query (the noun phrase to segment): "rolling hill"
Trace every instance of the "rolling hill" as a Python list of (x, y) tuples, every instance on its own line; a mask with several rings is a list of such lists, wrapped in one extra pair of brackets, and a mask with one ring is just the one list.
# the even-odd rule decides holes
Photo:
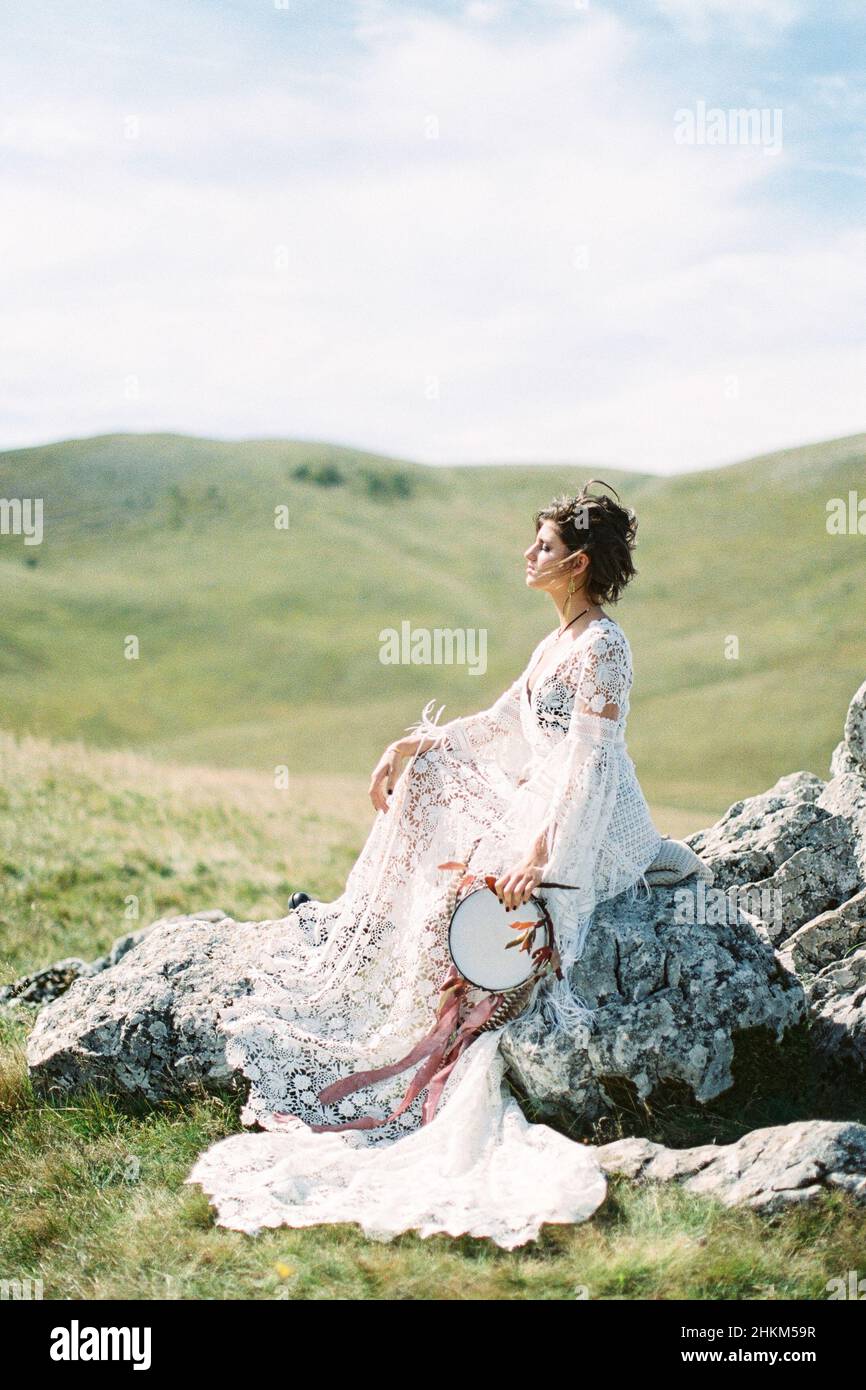
[[(533, 645), (557, 620), (550, 600), (524, 587), (522, 553), (533, 537), (532, 512), (592, 476), (604, 476), (638, 512), (638, 578), (611, 612), (627, 631), (635, 654), (636, 681), (629, 724), (629, 747), (648, 797), (665, 805), (717, 809), (801, 766), (825, 775), (849, 699), (866, 674), (866, 536), (827, 534), (826, 502), (858, 489), (866, 497), (866, 434), (673, 477), (623, 472), (603, 465), (431, 467), (330, 445), (275, 440), (227, 442), (168, 435), (113, 435), (0, 453), (0, 498), (42, 497), (44, 542), (26, 547), (20, 535), (0, 535), (2, 726), (12, 731), (139, 751), (163, 761), (271, 771), (367, 775), (387, 741), (399, 735), (432, 697), (448, 717), (488, 706), (522, 668)], [(478, 675), (459, 665), (381, 664), (379, 633), (402, 626), (487, 630), (487, 670)], [(287, 528), (275, 527), (276, 508), (287, 508)], [(131, 636), (138, 641), (138, 659), (125, 656)], [(726, 655), (732, 635), (740, 644), (737, 658)]]

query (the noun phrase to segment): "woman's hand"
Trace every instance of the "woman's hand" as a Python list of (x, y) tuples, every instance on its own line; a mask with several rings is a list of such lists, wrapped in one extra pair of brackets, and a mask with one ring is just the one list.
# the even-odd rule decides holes
[(409, 754), (402, 752), (402, 745), (396, 741), (386, 748), (372, 773), (368, 790), (374, 809), (387, 812), (389, 808), (388, 796), (392, 795), (395, 783), (400, 774), (402, 759)]
[(549, 857), (549, 852), (546, 831), (541, 831), (527, 854), (510, 870), (497, 879), (494, 886), (494, 891), (507, 908), (513, 909), (524, 904), (543, 880)]
[(387, 798), (393, 793), (394, 785), (400, 774), (400, 764), (403, 759), (425, 752), (441, 744), (442, 738), (420, 738), (420, 736), (409, 736), (389, 744), (373, 771), (368, 791), (375, 808), (387, 812), (389, 805)]
[(514, 909), (526, 903), (543, 878), (544, 865), (536, 861), (536, 855), (529, 855), (495, 881), (494, 891), (508, 909)]

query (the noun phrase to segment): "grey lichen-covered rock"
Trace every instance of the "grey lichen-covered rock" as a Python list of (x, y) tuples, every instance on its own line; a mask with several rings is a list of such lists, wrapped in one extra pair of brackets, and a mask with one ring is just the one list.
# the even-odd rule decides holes
[(842, 740), (835, 748), (831, 757), (830, 766), (831, 780), (847, 774), (863, 775), (862, 770), (852, 755), (846, 742)]
[(864, 681), (852, 699), (846, 718), (844, 730), (844, 740), (850, 759), (859, 769), (862, 775), (866, 775), (866, 681)]
[(110, 969), (76, 979), (66, 993), (43, 1007), (27, 1042), (27, 1059), (34, 1085), (41, 1091), (70, 1091), (90, 1083), (115, 1095), (159, 1101), (199, 1087), (218, 1092), (238, 1090), (240, 1080), (226, 1063), (224, 1041), (214, 1025), (219, 1008), (250, 988), (242, 968), (244, 935), (257, 924), (238, 924), (224, 917), (212, 922), (205, 916), (161, 920)]
[[(698, 1100), (709, 1100), (729, 1087), (736, 1037), (745, 1029), (762, 1025), (778, 1037), (804, 1014), (805, 1000), (798, 980), (780, 968), (773, 951), (744, 920), (731, 925), (699, 924), (683, 906), (697, 902), (698, 881), (692, 879), (630, 902), (624, 894), (601, 907), (577, 985), (600, 1006), (598, 1030), (586, 1046), (557, 1051), (547, 1038), (503, 1037), (503, 1049), (514, 1080), (554, 1113), (592, 1117), (612, 1107), (605, 1078), (623, 1077), (645, 1096), (661, 1078), (676, 1077), (689, 1085)], [(44, 1008), (29, 1039), (27, 1055), (35, 1085), (70, 1090), (90, 1081), (117, 1094), (158, 1100), (182, 1094), (196, 1084), (218, 1091), (243, 1089), (244, 1079), (231, 1073), (216, 1024), (218, 1010), (250, 987), (244, 966), (246, 940), (253, 940), (260, 924), (189, 917), (157, 923), (112, 969), (78, 979), (65, 994)]]
[(812, 825), (804, 836), (800, 847), (777, 868), (774, 873), (752, 885), (744, 885), (743, 896), (747, 902), (752, 888), (760, 906), (757, 916), (769, 940), (776, 946), (782, 945), (802, 926), (823, 912), (832, 910), (858, 891), (862, 882), (855, 856), (855, 842), (850, 822), (843, 816), (821, 811), (823, 818)]
[(855, 843), (855, 855), (861, 879), (866, 885), (866, 681), (853, 696), (846, 717), (843, 740), (834, 751), (831, 761), (831, 780), (819, 796), (817, 804), (831, 814), (843, 816), (851, 826)]
[(716, 886), (736, 889), (740, 902), (773, 945), (782, 945), (796, 930), (822, 912), (833, 910), (864, 886), (856, 827), (847, 806), (835, 807), (825, 799), (828, 785), (813, 774), (801, 772), (782, 778), (767, 792), (734, 804), (715, 825), (688, 838), (688, 843), (713, 868)]
[(807, 994), (812, 1020), (812, 1040), (817, 1054), (823, 1057), (832, 1069), (851, 1066), (866, 1074), (866, 945), (823, 968), (807, 986)]
[(863, 983), (856, 953), (865, 940), (866, 856), (866, 682), (850, 701), (843, 738), (832, 755), (829, 783), (804, 771), (781, 779), (767, 793), (736, 803), (714, 826), (689, 838), (690, 845), (713, 867), (716, 883), (735, 889), (743, 913), (767, 942), (778, 948), (781, 966), (800, 975), (806, 987), (816, 1057), (833, 1067), (837, 1064), (865, 1071)]
[(743, 1205), (770, 1214), (785, 1207), (812, 1201), (828, 1190), (838, 1189), (850, 1192), (858, 1202), (866, 1202), (866, 1126), (856, 1123), (812, 1120), (754, 1130), (735, 1143), (724, 1145), (703, 1145), (676, 1151), (640, 1138), (628, 1138), (597, 1147), (594, 1151), (607, 1175), (620, 1174), (639, 1181), (678, 1181), (692, 1193), (715, 1198), (727, 1206)]
[(826, 966), (840, 960), (866, 943), (866, 890), (862, 890), (836, 909), (821, 914), (804, 925), (789, 938), (779, 953), (783, 963), (804, 981), (815, 975)]
[(226, 916), (220, 909), (212, 909), (196, 915), (160, 919), (133, 932), (122, 935), (113, 942), (108, 952), (90, 962), (77, 958), (64, 959), (0, 988), (0, 1006), (13, 1007), (22, 1003), (41, 1006), (65, 993), (76, 979), (92, 977), (117, 964), (123, 956), (149, 933), (167, 921), (175, 923), (194, 920), (219, 921)]
[(0, 988), (0, 1006), (10, 1008), (23, 1004), (41, 1006), (65, 993), (75, 980), (90, 973), (90, 966), (82, 958), (70, 957), (58, 961)]
[(857, 771), (841, 773), (828, 782), (817, 803), (819, 808), (834, 816), (842, 817), (852, 829), (854, 847), (854, 854), (861, 883), (866, 883), (866, 774)]
[(808, 831), (826, 816), (816, 804), (826, 785), (822, 779), (808, 772), (798, 772), (781, 778), (767, 792), (736, 802), (712, 827), (688, 837), (687, 842), (713, 869), (717, 887), (754, 883), (769, 877), (800, 848)]
[(521, 1018), (506, 1026), (500, 1046), (514, 1082), (538, 1107), (543, 1118), (558, 1119), (574, 1114), (584, 1125), (617, 1108), (610, 1087), (625, 1078), (643, 1100), (668, 1081), (682, 1082), (698, 1102), (710, 1101), (733, 1085), (732, 1064), (738, 1042), (747, 1047), (746, 1030), (761, 1029), (777, 1041), (806, 1015), (806, 1001), (801, 983), (781, 965), (773, 949), (734, 908), (727, 920), (708, 922), (700, 907), (714, 893), (691, 878), (676, 888), (654, 889), (650, 898), (621, 895), (598, 906), (584, 953), (573, 974), (574, 987), (596, 1013), (591, 1033), (570, 1043)]

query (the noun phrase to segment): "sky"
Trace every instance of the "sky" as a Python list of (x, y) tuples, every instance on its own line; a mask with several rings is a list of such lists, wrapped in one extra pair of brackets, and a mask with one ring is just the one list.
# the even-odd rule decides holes
[(320, 439), (429, 463), (588, 462), (671, 473), (866, 430), (866, 5), (850, 0), (406, 0), (5, 0), (0, 11), (0, 106), (2, 333), (0, 337), (0, 449), (113, 432), (177, 432), (224, 439)]

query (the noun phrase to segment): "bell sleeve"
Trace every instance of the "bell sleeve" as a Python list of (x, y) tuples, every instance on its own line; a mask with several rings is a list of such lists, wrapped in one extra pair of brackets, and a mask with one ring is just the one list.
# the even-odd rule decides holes
[(531, 756), (531, 749), (523, 732), (521, 718), (522, 674), (488, 709), (466, 716), (456, 718), (443, 724), (438, 723), (444, 704), (433, 717), (431, 713), (435, 701), (429, 701), (423, 710), (421, 720), (407, 727), (407, 732), (434, 741), (436, 746), (444, 749), (463, 761), (477, 760), (494, 762), (506, 772), (518, 773), (524, 769)]
[(580, 646), (558, 672), (558, 679), (574, 693), (573, 705), (567, 732), (536, 764), (524, 788), (518, 813), (528, 847), (545, 837), (546, 853), (541, 880), (571, 887), (538, 890), (550, 910), (563, 977), (547, 976), (536, 995), (547, 1022), (571, 1032), (590, 1018), (592, 1011), (571, 991), (570, 970), (582, 954), (596, 901), (595, 861), (608, 828), (617, 796), (624, 739), (621, 720), (631, 682), (631, 660), (627, 641), (619, 630), (605, 629)]

